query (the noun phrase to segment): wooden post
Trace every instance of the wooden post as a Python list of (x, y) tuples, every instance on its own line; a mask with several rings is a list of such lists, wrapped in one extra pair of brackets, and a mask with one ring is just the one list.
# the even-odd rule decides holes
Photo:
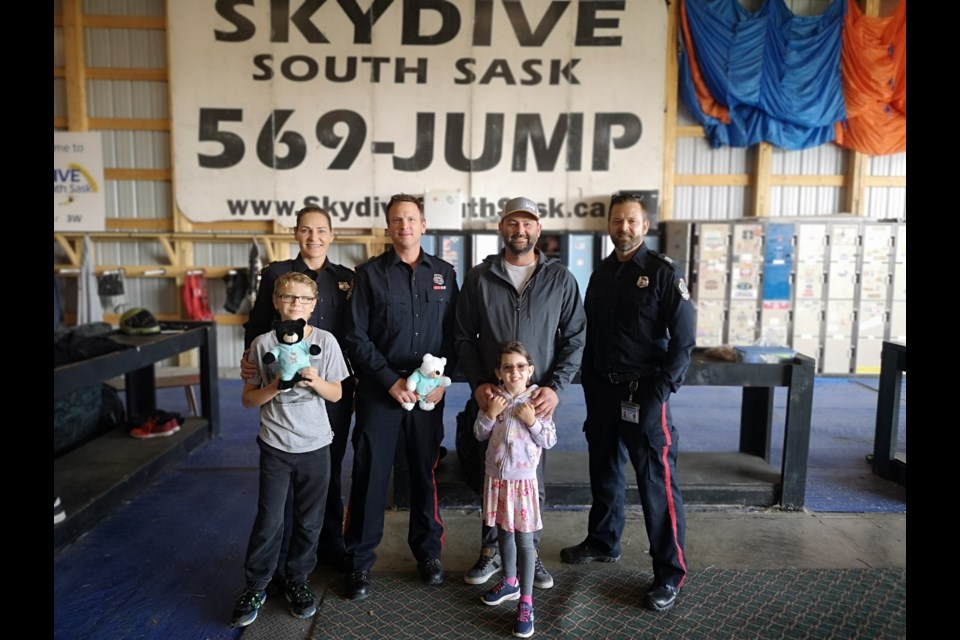
[(82, 0), (62, 0), (64, 61), (65, 67), (65, 87), (67, 107), (67, 130), (75, 132), (84, 132), (89, 130), (86, 94), (86, 75), (83, 34)]
[(679, 1), (667, 2), (667, 31), (665, 85), (664, 133), (662, 187), (660, 196), (659, 219), (663, 221), (673, 219), (674, 180), (676, 159), (678, 96), (678, 22)]
[(748, 215), (752, 217), (764, 217), (769, 216), (772, 160), (772, 144), (762, 140), (757, 146), (757, 159), (753, 178), (754, 192), (753, 205)]

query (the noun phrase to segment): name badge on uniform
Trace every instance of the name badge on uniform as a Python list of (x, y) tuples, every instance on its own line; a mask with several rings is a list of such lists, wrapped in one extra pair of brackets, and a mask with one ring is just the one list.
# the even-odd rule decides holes
[(621, 420), (635, 424), (639, 424), (639, 413), (640, 405), (627, 401), (621, 401)]

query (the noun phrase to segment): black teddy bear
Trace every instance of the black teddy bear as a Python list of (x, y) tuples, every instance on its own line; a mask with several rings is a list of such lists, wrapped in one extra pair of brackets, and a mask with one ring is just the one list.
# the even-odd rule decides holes
[(310, 366), (310, 356), (318, 356), (321, 352), (321, 348), (317, 345), (307, 343), (304, 339), (305, 320), (274, 321), (273, 329), (280, 343), (263, 357), (263, 363), (268, 364), (278, 361), (280, 380), (277, 388), (282, 391), (292, 390), (295, 385), (303, 379), (298, 371)]

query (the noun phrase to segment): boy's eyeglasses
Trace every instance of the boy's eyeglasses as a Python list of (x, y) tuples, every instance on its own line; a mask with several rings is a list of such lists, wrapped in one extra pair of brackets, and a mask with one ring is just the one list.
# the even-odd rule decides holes
[(513, 373), (515, 370), (519, 373), (523, 373), (527, 371), (530, 365), (524, 364), (519, 364), (517, 365), (505, 365), (501, 367), (501, 370), (507, 373)]
[(299, 296), (291, 294), (281, 294), (278, 296), (282, 303), (291, 303), (298, 300), (302, 303), (307, 304), (314, 302), (317, 298), (313, 296)]

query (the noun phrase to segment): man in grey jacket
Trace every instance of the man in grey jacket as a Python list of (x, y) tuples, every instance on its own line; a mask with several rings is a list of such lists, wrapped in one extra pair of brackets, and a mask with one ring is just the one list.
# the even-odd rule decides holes
[[(580, 367), (585, 338), (585, 317), (578, 285), (572, 273), (559, 261), (543, 254), (536, 247), (541, 231), (538, 205), (527, 197), (515, 197), (505, 204), (498, 227), (504, 246), (499, 254), (490, 255), (466, 274), (456, 310), (456, 347), (459, 365), (474, 394), (466, 409), (464, 424), (472, 425), (478, 410), (486, 410), (487, 402), (496, 392), (495, 372), (500, 344), (513, 340), (521, 341), (530, 353), (536, 373), (531, 382), (539, 385), (532, 398), (537, 415), (552, 415), (559, 401), (559, 392), (570, 383)], [(483, 525), (481, 554), (477, 562), (464, 576), (468, 584), (483, 584), (501, 569), (496, 528)], [(537, 557), (534, 584), (543, 589), (553, 587), (553, 579)], [(543, 456), (537, 469), (541, 506), (544, 500)], [(483, 455), (482, 442), (476, 470), (482, 476)], [(534, 543), (539, 547), (539, 531)]]

